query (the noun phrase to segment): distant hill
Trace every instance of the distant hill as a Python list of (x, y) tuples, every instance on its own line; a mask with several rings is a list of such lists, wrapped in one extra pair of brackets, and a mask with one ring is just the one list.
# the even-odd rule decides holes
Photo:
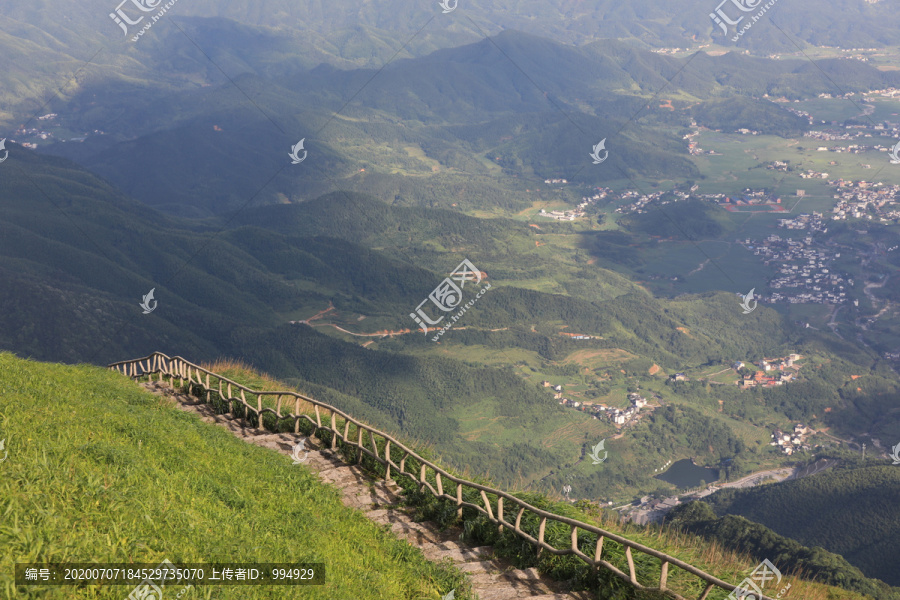
[(705, 201), (690, 199), (649, 208), (646, 213), (628, 215), (620, 219), (619, 223), (628, 230), (647, 235), (659, 236), (664, 238), (685, 239), (693, 241), (718, 238), (734, 227), (733, 222), (725, 217), (724, 209)]
[(771, 102), (740, 97), (730, 99), (705, 102), (692, 107), (691, 111), (696, 121), (700, 126), (728, 132), (734, 132), (740, 129), (749, 129), (765, 135), (777, 135), (784, 138), (802, 137), (811, 127), (805, 118), (793, 114), (777, 104)]
[(666, 515), (666, 523), (677, 529), (698, 535), (710, 542), (718, 543), (751, 556), (758, 560), (768, 560), (778, 565), (782, 572), (802, 572), (806, 576), (827, 584), (839, 586), (848, 591), (867, 594), (882, 600), (892, 600), (900, 597), (900, 588), (889, 586), (879, 579), (869, 578), (840, 555), (827, 551), (819, 546), (807, 547), (790, 538), (779, 535), (767, 527), (739, 516), (729, 515), (718, 517), (704, 501), (693, 501), (676, 507)]
[[(729, 416), (756, 419), (763, 401), (781, 416), (806, 419), (817, 413), (840, 430), (847, 422), (862, 428), (891, 399), (897, 384), (874, 372), (850, 387), (848, 374), (872, 369), (871, 357), (838, 340), (788, 323), (774, 310), (762, 308), (736, 320), (737, 303), (732, 293), (711, 293), (668, 300), (654, 297), (622, 275), (596, 265), (587, 270), (577, 248), (546, 257), (533, 242), (539, 233), (521, 222), (465, 216), (451, 211), (390, 205), (370, 196), (342, 192), (299, 204), (254, 208), (212, 219), (173, 219), (136, 202), (71, 162), (13, 147), (3, 167), (4, 194), (0, 195), (0, 284), (0, 347), (45, 360), (104, 363), (121, 356), (142, 356), (158, 349), (206, 360), (227, 356), (242, 358), (384, 428), (434, 442), (449, 461), (491, 473), (499, 481), (539, 479), (571, 462), (580, 450), (585, 433), (555, 441), (553, 432), (562, 427), (605, 427), (586, 414), (565, 409), (523, 376), (520, 366), (498, 368), (496, 358), (514, 353), (549, 371), (575, 375), (591, 374), (623, 389), (655, 364), (671, 371), (725, 360), (797, 351), (819, 357), (829, 368), (806, 370), (803, 382), (757, 395), (727, 385), (716, 390)], [(362, 333), (417, 328), (409, 314), (465, 255), (487, 274), (493, 288), (439, 346), (418, 332), (390, 337), (370, 336), (375, 349), (361, 348), (359, 339), (333, 329), (287, 324), (310, 317), (333, 305), (351, 331)], [(463, 439), (476, 404), (479, 419), (500, 418), (507, 436), (487, 441)], [(690, 382), (666, 394), (687, 402), (712, 403), (708, 386)], [(742, 452), (725, 433), (716, 442), (729, 457)], [(153, 288), (158, 308), (145, 315), (138, 303)], [(611, 487), (637, 483), (621, 469), (608, 482)], [(565, 327), (593, 338), (579, 341), (559, 334)], [(890, 418), (870, 424), (872, 433), (894, 426)], [(558, 292), (537, 291), (550, 281)], [(594, 357), (581, 366), (572, 356)]]
[(900, 517), (896, 509), (896, 500), (900, 493), (900, 468), (888, 464), (874, 465), (870, 461), (864, 465), (839, 466), (806, 478), (741, 490), (731, 489), (722, 490), (704, 500), (719, 514), (739, 515), (762, 524), (780, 534), (794, 539), (807, 546), (820, 546), (845, 558), (868, 576), (875, 577), (895, 586), (900, 586), (893, 549), (900, 532)]

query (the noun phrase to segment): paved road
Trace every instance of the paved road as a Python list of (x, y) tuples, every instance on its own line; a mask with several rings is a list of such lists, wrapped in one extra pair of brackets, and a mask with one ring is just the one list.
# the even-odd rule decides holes
[(802, 468), (796, 467), (786, 467), (756, 472), (735, 481), (715, 486), (712, 490), (706, 490), (697, 495), (704, 497), (713, 493), (716, 489), (727, 488), (747, 488), (756, 486), (762, 484), (764, 480), (773, 479), (780, 482), (793, 479), (797, 479), (813, 475), (835, 465), (838, 460), (830, 460), (824, 459), (810, 466)]

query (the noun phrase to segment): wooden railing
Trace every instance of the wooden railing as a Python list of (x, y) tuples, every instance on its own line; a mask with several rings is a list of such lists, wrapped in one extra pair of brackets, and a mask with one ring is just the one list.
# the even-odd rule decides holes
[[(392, 480), (392, 473), (412, 479), (421, 490), (427, 489), (437, 498), (455, 502), (460, 518), (464, 507), (474, 509), (496, 524), (501, 532), (505, 528), (538, 548), (538, 554), (544, 551), (557, 555), (575, 555), (590, 567), (606, 569), (638, 590), (661, 593), (676, 600), (688, 600), (669, 588), (667, 584), (669, 565), (673, 565), (699, 578), (705, 587), (696, 600), (705, 600), (715, 588), (731, 592), (738, 589), (735, 595), (740, 598), (740, 589), (678, 559), (598, 527), (539, 509), (505, 492), (456, 477), (422, 457), (391, 436), (371, 427), (336, 408), (292, 391), (259, 391), (251, 389), (179, 357), (172, 358), (158, 352), (146, 357), (109, 364), (109, 368), (132, 378), (159, 376), (161, 382), (166, 376), (174, 387), (176, 378), (180, 386), (205, 393), (207, 403), (213, 391), (228, 403), (229, 409), (237, 402), (244, 406), (247, 416), (254, 412), (259, 428), (263, 428), (263, 416), (267, 413), (273, 414), (277, 420), (293, 420), (295, 432), (300, 432), (300, 422), (305, 419), (314, 427), (313, 435), (323, 431), (330, 432), (330, 448), (335, 451), (339, 439), (348, 446), (356, 449), (359, 463), (364, 453), (385, 467), (385, 480)], [(658, 584), (652, 586), (639, 583), (635, 566), (634, 551), (659, 559), (661, 563)], [(571, 542), (568, 548), (557, 548), (544, 541), (547, 523), (560, 523), (570, 528)], [(611, 540), (623, 546), (628, 569), (626, 573), (602, 558), (604, 540)], [(527, 513), (540, 519), (536, 538), (521, 528), (523, 516)], [(463, 489), (475, 490), (482, 503), (471, 503), (463, 499)], [(578, 545), (581, 532), (597, 535), (596, 542)], [(420, 465), (417, 473), (406, 470), (406, 463), (411, 458)], [(312, 407), (314, 416), (300, 412), (302, 402)], [(273, 398), (274, 409), (263, 405), (263, 397)], [(356, 440), (351, 439), (350, 424), (356, 425)], [(372, 448), (367, 448), (363, 438), (367, 433)], [(429, 469), (433, 474), (434, 486), (427, 478)], [(759, 600), (774, 600), (766, 596), (753, 596)], [(514, 521), (507, 520), (506, 515), (516, 514)], [(343, 430), (338, 425), (338, 416), (343, 420)], [(293, 412), (282, 413), (282, 409), (294, 408)], [(402, 456), (398, 462), (393, 457)]]

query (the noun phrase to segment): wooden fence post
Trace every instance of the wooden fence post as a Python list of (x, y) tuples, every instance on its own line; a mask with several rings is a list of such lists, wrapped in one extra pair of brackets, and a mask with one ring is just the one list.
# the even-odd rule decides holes
[(547, 518), (543, 516), (539, 524), (538, 538), (538, 542), (539, 546), (537, 552), (537, 556), (540, 557), (543, 551), (543, 547), (541, 546), (544, 542), (545, 531)]
[(330, 424), (331, 434), (331, 450), (335, 452), (337, 445), (337, 435), (336, 418), (336, 414), (332, 409), (331, 414)]
[(258, 392), (257, 397), (257, 401), (258, 423), (258, 428), (263, 430), (263, 424), (262, 401), (262, 394)]

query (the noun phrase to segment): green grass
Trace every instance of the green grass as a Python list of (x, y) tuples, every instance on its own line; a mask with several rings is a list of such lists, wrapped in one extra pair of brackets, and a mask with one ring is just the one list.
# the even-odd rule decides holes
[(295, 590), (280, 586), (196, 587), (180, 597), (246, 600), (293, 597), (333, 599), (436, 599), (456, 588), (458, 597), (465, 596), (462, 576), (454, 570), (427, 562), (418, 550), (370, 522), (362, 513), (342, 506), (339, 490), (320, 484), (308, 468), (292, 465), (288, 457), (242, 442), (223, 429), (203, 423), (196, 416), (182, 412), (115, 373), (88, 366), (65, 366), (30, 362), (0, 352), (0, 425), (9, 455), (1, 465), (0, 506), (4, 517), (0, 532), (0, 588), (3, 598), (89, 599), (124, 598), (134, 586), (40, 587), (14, 586), (12, 576), (16, 562), (159, 562), (166, 558), (176, 563), (245, 562), (320, 562), (326, 566), (327, 584)]
[[(621, 600), (660, 600), (658, 595), (638, 593), (603, 569), (592, 570), (574, 556), (561, 557), (546, 553), (538, 556), (533, 547), (507, 530), (499, 532), (497, 526), (471, 508), (465, 507), (459, 519), (455, 502), (436, 499), (418, 486), (418, 482), (395, 474), (395, 481), (403, 488), (407, 503), (417, 509), (419, 516), (434, 521), (440, 526), (461, 525), (466, 540), (472, 545), (492, 545), (498, 555), (508, 558), (519, 568), (534, 567), (553, 578), (566, 581), (576, 589), (592, 589), (602, 598)], [(538, 508), (596, 525), (674, 556), (728, 581), (739, 581), (757, 562), (690, 535), (668, 529), (623, 525), (587, 502), (581, 501), (575, 505), (532, 492), (513, 492), (516, 496)], [(226, 361), (213, 365), (237, 382), (260, 389), (288, 389), (286, 385), (235, 362)], [(794, 589), (804, 600), (831, 600), (838, 597), (847, 600), (864, 600), (863, 596), (793, 578)], [(674, 567), (669, 572), (669, 586), (690, 597), (698, 596), (701, 587), (696, 579)], [(648, 583), (658, 579), (660, 567), (658, 560), (636, 552), (634, 559), (640, 579)], [(567, 548), (571, 539), (570, 527), (557, 523), (547, 525), (545, 540), (558, 548)], [(622, 545), (607, 539), (602, 557), (627, 573), (627, 560)], [(522, 529), (536, 537), (540, 521), (531, 512), (522, 517)], [(596, 536), (582, 531), (578, 535), (579, 547), (589, 555), (593, 552)], [(384, 467), (366, 456), (361, 463), (375, 479), (384, 477)], [(490, 479), (444, 467), (448, 472), (490, 487), (497, 487)], [(410, 444), (420, 455), (438, 464), (442, 462), (431, 449), (420, 444)], [(464, 488), (463, 501), (481, 505), (481, 499), (477, 490)], [(357, 451), (340, 441), (337, 448), (347, 460), (355, 460)], [(421, 465), (418, 459), (410, 457), (406, 463), (407, 472), (418, 473)], [(721, 590), (711, 592), (710, 600), (721, 600), (727, 594)], [(433, 487), (437, 486), (433, 471), (427, 470), (426, 478)], [(488, 494), (493, 507), (497, 505), (493, 494)], [(342, 420), (338, 419), (338, 429), (342, 429)], [(323, 441), (328, 442), (329, 437), (326, 433)], [(350, 439), (356, 439), (351, 430)]]

